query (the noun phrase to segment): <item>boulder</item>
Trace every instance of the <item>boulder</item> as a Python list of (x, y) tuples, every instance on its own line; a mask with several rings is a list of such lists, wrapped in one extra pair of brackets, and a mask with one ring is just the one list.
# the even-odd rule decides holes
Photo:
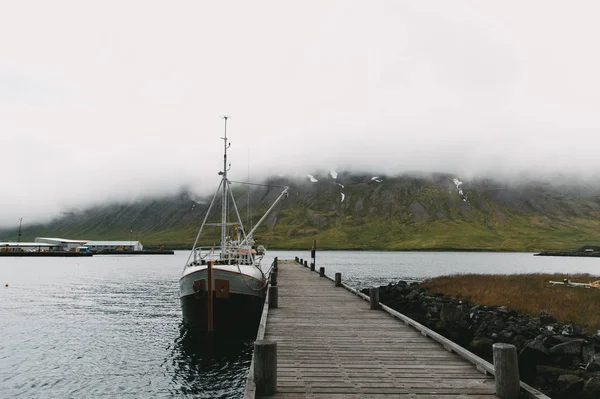
[(580, 356), (582, 351), (582, 346), (588, 342), (584, 339), (574, 339), (568, 342), (558, 344), (550, 348), (548, 352), (552, 355), (557, 355), (561, 356), (565, 355), (570, 356)]
[(583, 334), (583, 329), (580, 325), (572, 323), (570, 324), (564, 325), (561, 331), (561, 334), (565, 336), (579, 336)]
[(591, 364), (594, 360), (596, 356), (596, 353), (594, 345), (592, 342), (586, 342), (582, 347), (581, 355), (582, 363), (587, 364), (585, 365)]
[(528, 343), (520, 352), (518, 358), (520, 379), (527, 383), (532, 383), (535, 381), (537, 370), (537, 365), (548, 363), (548, 352), (541, 339), (542, 338), (536, 338)]
[(557, 391), (556, 399), (564, 398), (566, 399), (579, 398), (584, 385), (584, 380), (576, 375), (570, 374), (563, 374), (558, 377), (556, 385), (557, 385)]
[(444, 303), (441, 308), (440, 315), (440, 319), (445, 322), (450, 323), (456, 323), (464, 319), (464, 315), (462, 310), (462, 306), (458, 306), (452, 303)]
[(540, 313), (539, 320), (543, 327), (544, 326), (550, 324), (556, 323), (557, 320), (549, 313), (544, 311), (543, 311)]
[(594, 357), (587, 362), (586, 365), (586, 370), (592, 372), (600, 372), (600, 353), (595, 353)]
[(590, 379), (584, 383), (581, 396), (581, 399), (596, 399), (600, 398), (600, 377), (596, 377)]

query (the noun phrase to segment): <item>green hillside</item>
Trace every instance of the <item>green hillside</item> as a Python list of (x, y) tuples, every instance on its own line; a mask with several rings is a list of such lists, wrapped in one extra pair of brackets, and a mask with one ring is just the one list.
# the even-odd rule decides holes
[[(581, 185), (553, 185), (537, 182), (510, 185), (491, 180), (478, 180), (456, 185), (451, 175), (440, 174), (424, 177), (405, 176), (385, 177), (375, 180), (371, 176), (342, 173), (335, 180), (329, 175), (316, 176), (319, 181), (314, 184), (307, 179), (272, 179), (265, 184), (290, 186), (290, 195), (273, 212), (255, 234), (259, 242), (271, 248), (308, 248), (316, 238), (321, 249), (422, 250), (449, 250), (454, 249), (510, 251), (571, 250), (587, 244), (600, 244), (600, 189)], [(43, 236), (96, 239), (139, 239), (148, 247), (163, 245), (174, 248), (191, 247), (211, 198), (198, 199), (186, 190), (176, 196), (141, 200), (131, 204), (112, 204), (68, 213), (46, 225), (25, 225), (22, 240)], [(235, 191), (240, 212), (244, 221), (256, 222), (267, 207), (280, 194), (280, 187), (240, 187)], [(0, 231), (0, 240), (15, 240), (18, 232), (13, 229)], [(207, 244), (218, 241), (218, 232), (213, 228), (201, 242)]]

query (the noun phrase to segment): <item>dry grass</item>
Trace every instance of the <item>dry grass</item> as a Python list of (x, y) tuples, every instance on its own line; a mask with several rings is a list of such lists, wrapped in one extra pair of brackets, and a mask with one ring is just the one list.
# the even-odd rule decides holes
[(596, 288), (570, 287), (562, 285), (552, 286), (549, 281), (563, 281), (566, 277), (572, 282), (582, 282), (587, 283), (600, 280), (600, 277), (587, 274), (564, 275), (560, 274), (489, 275), (488, 275), (456, 275), (440, 277), (424, 282), (421, 286), (428, 289), (430, 293), (441, 293), (482, 305), (503, 306), (533, 315), (538, 315), (544, 310), (563, 323), (574, 322), (583, 326), (587, 333), (594, 333), (600, 329), (600, 289)]

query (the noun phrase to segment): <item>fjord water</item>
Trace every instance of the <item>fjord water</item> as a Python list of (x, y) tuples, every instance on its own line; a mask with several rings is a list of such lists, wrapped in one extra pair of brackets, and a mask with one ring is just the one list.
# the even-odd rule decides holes
[[(171, 256), (96, 256), (89, 258), (0, 258), (0, 398), (69, 398), (104, 397), (134, 398), (147, 397), (166, 398), (175, 397), (230, 398), (241, 397), (252, 352), (253, 332), (234, 337), (209, 337), (190, 334), (181, 324), (181, 313), (178, 294), (178, 281), (188, 252), (178, 251)], [(325, 266), (328, 276), (341, 271), (345, 282), (359, 288), (389, 283), (400, 279), (417, 280), (451, 273), (524, 273), (543, 272), (600, 274), (600, 259), (582, 258), (535, 257), (531, 254), (503, 253), (318, 251), (317, 266)], [(310, 251), (270, 251), (264, 265), (270, 264), (274, 256), (284, 259), (292, 259), (296, 256), (309, 260)]]
[(181, 326), (181, 314), (178, 291), (178, 282), (187, 254), (182, 252), (172, 256), (96, 256), (89, 258), (0, 258), (0, 338), (0, 398), (86, 398), (194, 397), (227, 398), (239, 396), (245, 384), (245, 372), (250, 364), (252, 338), (220, 337), (210, 340), (202, 336), (194, 336)]

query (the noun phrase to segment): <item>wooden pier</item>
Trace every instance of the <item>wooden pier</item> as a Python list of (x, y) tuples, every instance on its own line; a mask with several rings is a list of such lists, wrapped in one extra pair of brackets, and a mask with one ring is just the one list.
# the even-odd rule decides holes
[(381, 310), (371, 310), (369, 305), (344, 287), (334, 287), (333, 281), (294, 261), (278, 261), (278, 308), (269, 309), (263, 339), (277, 341), (277, 392), (273, 398), (357, 398), (371, 397), (430, 398), (474, 398), (487, 399), (496, 398), (494, 376), (487, 375), (470, 362), (450, 351), (439, 343)]

